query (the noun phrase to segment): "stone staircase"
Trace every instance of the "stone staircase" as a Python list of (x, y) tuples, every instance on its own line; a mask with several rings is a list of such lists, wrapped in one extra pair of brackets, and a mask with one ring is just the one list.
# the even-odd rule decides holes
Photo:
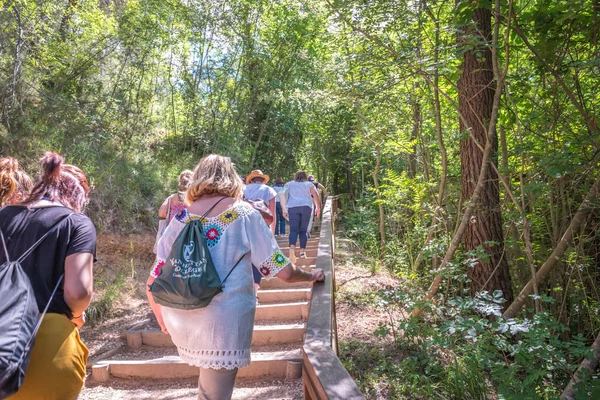
[[(299, 382), (302, 371), (302, 344), (308, 316), (312, 284), (304, 282), (288, 284), (275, 278), (269, 281), (263, 280), (258, 295), (260, 304), (257, 308), (252, 344), (252, 361), (250, 366), (240, 369), (237, 376), (239, 381), (250, 383), (251, 387), (269, 387), (269, 392), (256, 398), (266, 399), (302, 398), (302, 386)], [(179, 357), (170, 337), (162, 333), (152, 320), (152, 324), (124, 332), (127, 344), (124, 350), (110, 358), (96, 362), (92, 367), (92, 378), (97, 385), (109, 386), (114, 378), (133, 380), (149, 378), (153, 381), (193, 378), (198, 376), (198, 369), (183, 362)], [(314, 269), (319, 239), (310, 239), (307, 248), (307, 259), (297, 258), (297, 264), (306, 270)], [(252, 398), (248, 388), (235, 389), (234, 398)], [(290, 254), (286, 238), (277, 238), (284, 254)], [(289, 387), (282, 392), (276, 394), (278, 385), (283, 386), (281, 380), (295, 388), (291, 394)], [(135, 400), (135, 395), (127, 397)], [(299, 249), (295, 255), (299, 258)]]

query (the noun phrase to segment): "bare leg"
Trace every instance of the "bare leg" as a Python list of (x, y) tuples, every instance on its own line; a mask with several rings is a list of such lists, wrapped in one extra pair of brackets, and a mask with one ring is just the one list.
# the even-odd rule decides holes
[(231, 370), (221, 369), (200, 368), (200, 371), (198, 383), (198, 400), (227, 400), (231, 399), (238, 369), (236, 368)]

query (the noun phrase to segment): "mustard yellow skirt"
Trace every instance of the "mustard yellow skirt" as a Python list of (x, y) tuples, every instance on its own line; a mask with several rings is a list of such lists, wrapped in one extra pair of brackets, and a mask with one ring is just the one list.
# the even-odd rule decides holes
[(64, 314), (46, 314), (38, 332), (30, 361), (23, 384), (17, 393), (9, 397), (8, 400), (68, 400), (77, 398), (82, 388), (85, 379), (88, 350), (81, 340), (78, 329)]

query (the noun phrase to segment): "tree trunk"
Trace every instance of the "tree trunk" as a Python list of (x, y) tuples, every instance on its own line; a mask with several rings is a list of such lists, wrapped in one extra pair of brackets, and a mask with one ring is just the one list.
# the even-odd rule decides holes
[(376, 155), (376, 165), (375, 169), (372, 174), (374, 183), (374, 189), (375, 189), (378, 202), (379, 214), (379, 220), (380, 242), (380, 250), (379, 259), (382, 260), (385, 255), (386, 242), (385, 229), (385, 215), (383, 205), (379, 188), (378, 175), (380, 170), (381, 158), (381, 153), (379, 145), (375, 145)]
[(350, 156), (350, 152), (348, 152), (346, 159), (346, 192), (350, 194), (353, 199), (354, 190), (353, 188), (352, 169), (352, 164)]
[[(590, 189), (571, 221), (560, 241), (544, 264), (538, 270), (536, 274), (536, 279), (538, 284), (544, 281), (546, 277), (553, 269), (569, 246), (575, 234), (578, 232), (585, 221), (590, 210), (594, 209), (594, 204), (600, 191), (600, 175)], [(506, 310), (503, 315), (504, 319), (513, 318), (524, 304), (529, 296), (533, 293), (533, 281), (530, 281), (521, 291), (515, 300)]]
[(419, 103), (417, 99), (412, 103), (413, 119), (413, 124), (411, 134), (411, 151), (408, 156), (408, 174), (409, 178), (413, 179), (416, 177), (417, 161), (417, 150), (416, 141), (419, 135), (421, 123), (421, 108)]
[[(460, 143), (461, 168), (461, 196), (463, 203), (472, 197), (484, 157), (478, 146), (488, 141), (487, 128), (491, 118), (494, 96), (494, 79), (491, 49), (484, 45), (463, 53), (462, 74), (458, 82), (460, 121), (460, 132), (470, 132), (469, 137)], [(507, 260), (504, 254), (504, 241), (498, 182), (488, 165), (487, 180), (484, 184), (479, 201), (467, 226), (463, 240), (465, 251), (477, 251), (479, 256), (474, 266), (468, 270), (472, 295), (483, 290), (490, 292), (501, 289), (508, 305), (513, 301), (512, 284)], [(491, 38), (491, 10), (478, 8), (473, 13), (473, 26), (465, 28), (458, 38), (458, 46), (464, 46), (468, 35), (479, 34), (485, 43), (489, 43)], [(498, 148), (497, 135), (490, 135), (492, 155), (496, 153)], [(483, 257), (480, 250), (486, 253)]]
[(65, 11), (62, 16), (60, 25), (59, 32), (63, 41), (65, 41), (66, 37), (67, 30), (72, 18), (74, 11), (78, 4), (78, 0), (68, 0), (68, 2)]

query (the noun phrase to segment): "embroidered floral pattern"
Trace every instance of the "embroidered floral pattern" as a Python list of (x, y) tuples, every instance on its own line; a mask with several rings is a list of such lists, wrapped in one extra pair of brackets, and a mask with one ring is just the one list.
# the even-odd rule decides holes
[(179, 221), (182, 222), (184, 222), (189, 216), (189, 215), (186, 209), (183, 209), (177, 213), (174, 218)]
[(173, 217), (178, 215), (184, 210), (188, 207), (187, 206), (186, 204), (180, 204), (182, 203), (175, 204), (171, 203), (170, 208), (170, 217), (168, 221), (166, 222), (170, 222), (170, 221)]
[(283, 267), (289, 263), (289, 261), (284, 255), (281, 251), (277, 251), (277, 252), (273, 254), (272, 259), (276, 266), (281, 267)]
[(270, 276), (271, 274), (271, 268), (265, 265), (262, 265), (259, 270), (262, 275), (265, 276)]
[(243, 203), (235, 207), (226, 210), (222, 213), (213, 217), (203, 218), (202, 216), (190, 215), (187, 210), (183, 210), (174, 217), (179, 221), (185, 223), (195, 220), (200, 220), (203, 225), (203, 230), (205, 233), (209, 248), (214, 247), (220, 240), (226, 228), (236, 220), (245, 216), (253, 212), (253, 208), (246, 205), (246, 203)]
[(271, 255), (268, 259), (259, 266), (258, 269), (261, 274), (266, 277), (274, 277), (278, 273), (286, 266), (291, 262), (284, 255), (281, 251), (277, 251)]
[(239, 214), (234, 210), (229, 210), (219, 216), (219, 220), (223, 223), (227, 225), (228, 225), (238, 218), (239, 218)]
[(156, 278), (160, 275), (160, 271), (163, 266), (164, 266), (165, 262), (164, 260), (156, 259), (156, 260), (151, 270), (150, 275), (155, 278)]
[(220, 239), (222, 234), (222, 230), (218, 225), (212, 224), (204, 228), (204, 230), (206, 237), (206, 241), (209, 248), (214, 246), (218, 243)]

